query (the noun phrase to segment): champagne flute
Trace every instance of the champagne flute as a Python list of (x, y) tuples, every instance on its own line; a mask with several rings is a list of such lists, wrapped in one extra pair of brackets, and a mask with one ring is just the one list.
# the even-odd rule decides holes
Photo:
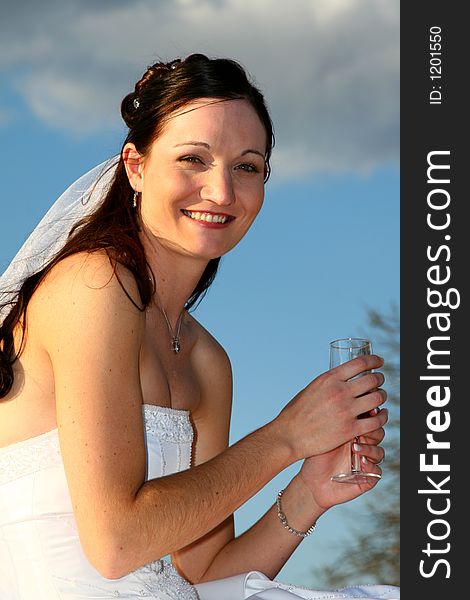
[[(330, 369), (349, 361), (357, 357), (371, 354), (372, 350), (371, 341), (360, 338), (344, 338), (330, 342)], [(349, 465), (346, 471), (336, 474), (331, 477), (332, 481), (343, 483), (352, 483), (357, 484), (370, 482), (381, 478), (379, 474), (361, 470), (361, 457), (352, 451), (352, 443), (359, 441), (357, 437), (350, 443), (349, 460)], [(355, 376), (359, 377), (367, 373), (367, 371)]]

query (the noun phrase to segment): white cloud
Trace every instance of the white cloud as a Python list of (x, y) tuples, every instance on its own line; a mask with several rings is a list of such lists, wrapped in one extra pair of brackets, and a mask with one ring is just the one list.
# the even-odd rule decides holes
[(309, 174), (316, 171), (366, 170), (398, 158), (399, 46), (399, 0), (299, 0), (289, 5), (263, 0), (180, 0), (171, 3), (148, 0), (97, 3), (86, 0), (61, 3), (56, 0), (45, 0), (37, 5), (42, 17), (32, 11), (20, 15), (12, 14), (0, 28), (0, 38), (5, 47), (0, 53), (3, 69), (11, 71), (32, 112), (51, 127), (87, 135), (118, 122), (120, 99), (130, 90), (147, 65), (157, 58), (169, 59), (197, 51), (213, 56), (230, 56), (245, 65), (265, 93), (275, 122), (277, 142), (277, 169), (286, 176)]
[(18, 85), (19, 90), (23, 92), (29, 103), (31, 109), (37, 117), (54, 128), (69, 130), (73, 133), (83, 136), (113, 126), (116, 121), (115, 117), (105, 110), (109, 97), (109, 91), (76, 79), (72, 73), (63, 73), (51, 69), (41, 72), (41, 77), (31, 76), (25, 77)]

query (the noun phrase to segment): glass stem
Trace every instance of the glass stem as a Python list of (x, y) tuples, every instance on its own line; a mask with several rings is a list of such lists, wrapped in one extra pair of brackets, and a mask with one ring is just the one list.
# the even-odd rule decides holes
[(353, 452), (352, 447), (352, 443), (359, 443), (359, 438), (357, 437), (356, 436), (351, 444), (351, 466), (353, 471), (356, 472), (361, 472), (361, 456)]

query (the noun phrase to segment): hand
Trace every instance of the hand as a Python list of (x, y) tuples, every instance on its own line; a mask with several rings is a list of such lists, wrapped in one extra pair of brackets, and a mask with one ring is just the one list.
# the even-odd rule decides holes
[[(313, 498), (314, 503), (323, 511), (335, 505), (354, 499), (375, 486), (380, 479), (372, 480), (364, 484), (338, 483), (330, 480), (332, 475), (344, 469), (344, 465), (350, 461), (350, 441), (326, 453), (308, 458), (304, 462), (299, 472), (299, 477), (309, 490)], [(353, 452), (365, 458), (367, 471), (381, 475), (382, 471), (379, 465), (384, 457), (384, 450), (379, 446), (385, 434), (382, 427), (358, 438), (359, 448)], [(384, 414), (386, 421), (388, 417), (387, 408), (379, 411)]]
[[(384, 375), (378, 372), (365, 374), (353, 380), (359, 374), (382, 366), (384, 360), (375, 354), (359, 357), (326, 372), (315, 379), (293, 398), (272, 423), (277, 429), (278, 440), (287, 444), (291, 450), (294, 461), (325, 453), (345, 444), (355, 437), (364, 435), (382, 428), (387, 419), (387, 411), (380, 411), (376, 414), (371, 412), (386, 401), (386, 392), (378, 387), (384, 383)], [(357, 419), (365, 413), (368, 417)]]

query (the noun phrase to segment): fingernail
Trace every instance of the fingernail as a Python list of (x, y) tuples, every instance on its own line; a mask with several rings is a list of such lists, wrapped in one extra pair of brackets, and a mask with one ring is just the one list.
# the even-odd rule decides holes
[(367, 460), (365, 456), (363, 456), (362, 455), (361, 460), (363, 464), (367, 464)]
[(359, 451), (360, 449), (360, 448), (359, 444), (355, 443), (353, 443), (353, 448), (355, 451)]

